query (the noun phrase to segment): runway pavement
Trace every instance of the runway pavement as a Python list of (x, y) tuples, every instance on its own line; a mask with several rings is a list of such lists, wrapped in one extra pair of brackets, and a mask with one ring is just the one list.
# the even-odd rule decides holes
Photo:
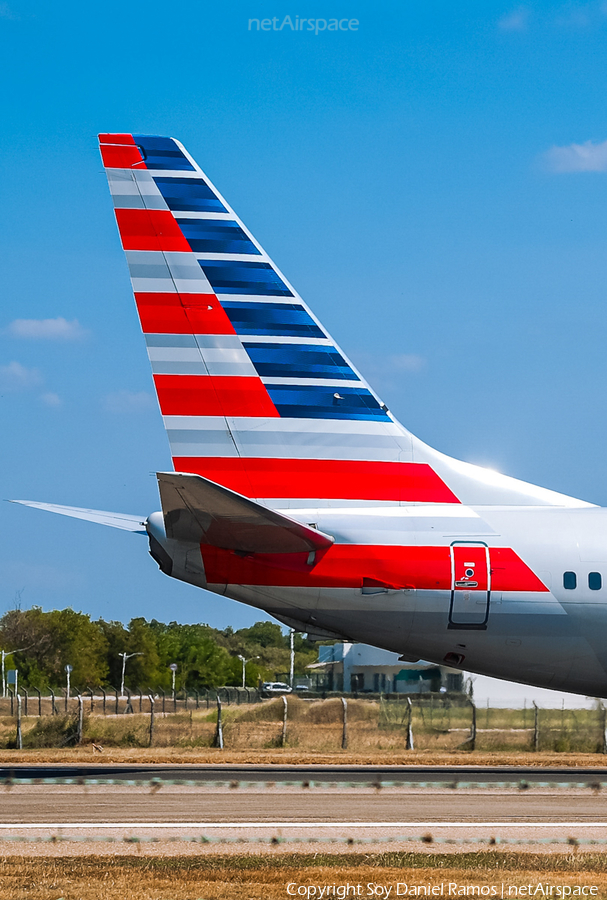
[(167, 823), (173, 825), (242, 824), (252, 828), (256, 823), (323, 824), (355, 823), (366, 825), (384, 823), (400, 824), (463, 823), (607, 823), (607, 792), (585, 788), (468, 788), (463, 789), (410, 787), (370, 788), (332, 788), (287, 786), (234, 788), (215, 786), (148, 785), (79, 785), (41, 784), (5, 786), (0, 792), (0, 828), (12, 825), (43, 825)]

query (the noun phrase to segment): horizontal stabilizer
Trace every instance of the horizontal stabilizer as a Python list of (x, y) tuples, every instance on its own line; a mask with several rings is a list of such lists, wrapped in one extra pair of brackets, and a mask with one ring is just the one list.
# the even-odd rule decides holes
[(300, 523), (201, 476), (177, 473), (157, 473), (167, 537), (181, 541), (205, 543), (220, 548), (249, 553), (287, 553), (310, 552), (327, 549), (333, 544), (334, 539), (312, 527)]
[(68, 516), (136, 533), (146, 534), (145, 517), (81, 508), (51, 504), (41, 502), (20, 500), (11, 500), (11, 502)]

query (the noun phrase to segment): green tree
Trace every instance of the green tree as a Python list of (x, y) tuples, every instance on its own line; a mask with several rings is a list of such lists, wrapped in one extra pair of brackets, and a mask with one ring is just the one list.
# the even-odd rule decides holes
[(151, 687), (155, 685), (158, 678), (160, 662), (156, 636), (147, 621), (141, 617), (133, 619), (129, 622), (127, 652), (140, 654), (127, 661), (128, 673), (128, 683), (130, 687)]
[[(120, 687), (122, 670), (122, 653), (136, 654), (126, 661), (125, 685), (132, 690), (160, 687), (168, 691), (171, 685), (170, 663), (177, 663), (176, 688), (192, 690), (242, 684), (242, 655), (247, 659), (246, 680), (249, 686), (255, 686), (259, 679), (270, 680), (287, 672), (289, 667), (289, 638), (276, 623), (261, 621), (248, 628), (235, 631), (230, 627), (220, 631), (203, 624), (183, 625), (176, 622), (164, 623), (139, 617), (132, 619), (126, 627), (120, 622), (91, 621), (89, 616), (71, 609), (44, 612), (38, 606), (27, 610), (10, 610), (0, 620), (0, 649), (27, 648), (7, 663), (19, 668), (21, 684), (42, 688), (64, 686), (66, 681), (65, 664), (73, 665), (72, 682), (75, 688), (108, 684), (115, 688)], [(303, 673), (307, 664), (316, 658), (316, 646), (297, 633), (295, 639), (295, 672)]]
[(87, 685), (97, 685), (105, 682), (107, 675), (107, 640), (98, 623), (92, 622), (89, 616), (69, 608), (44, 612), (39, 606), (26, 610), (9, 610), (0, 620), (0, 645), (7, 649), (18, 647), (28, 648), (14, 656), (15, 667), (19, 669), (21, 683), (31, 687), (47, 688), (51, 686), (62, 686), (66, 682), (65, 664), (73, 665), (71, 678), (73, 686), (84, 689)]
[(261, 621), (248, 628), (240, 629), (234, 633), (236, 637), (240, 639), (247, 644), (254, 645), (258, 645), (264, 648), (269, 647), (285, 647), (285, 637), (282, 632), (280, 625), (267, 621)]
[(132, 690), (154, 687), (158, 684), (160, 675), (159, 671), (160, 661), (157, 645), (157, 637), (150, 624), (142, 616), (131, 620), (127, 628), (120, 622), (105, 622), (99, 619), (99, 624), (105, 635), (108, 644), (107, 659), (110, 684), (115, 688), (121, 685), (123, 659), (121, 653), (136, 654), (126, 661), (125, 672), (125, 686)]
[(159, 660), (159, 678), (157, 683), (166, 689), (171, 685), (171, 673), (168, 667), (172, 663), (177, 663), (176, 684), (177, 689), (195, 690), (220, 686), (229, 683), (226, 679), (230, 677), (232, 664), (230, 654), (217, 641), (218, 632), (205, 625), (181, 625), (173, 621), (167, 625), (153, 620), (149, 626), (156, 635)]
[(103, 633), (106, 640), (107, 649), (106, 653), (107, 675), (107, 684), (117, 689), (120, 685), (122, 661), (119, 654), (126, 651), (128, 636), (127, 630), (122, 622), (114, 621), (107, 622), (102, 619), (98, 619), (98, 624)]

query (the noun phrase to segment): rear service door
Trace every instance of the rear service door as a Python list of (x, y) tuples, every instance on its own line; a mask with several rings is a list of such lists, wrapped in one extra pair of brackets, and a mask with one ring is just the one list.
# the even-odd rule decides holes
[(451, 596), (448, 625), (450, 629), (486, 630), (489, 615), (491, 582), (489, 550), (488, 546), (481, 542), (454, 542), (451, 546)]

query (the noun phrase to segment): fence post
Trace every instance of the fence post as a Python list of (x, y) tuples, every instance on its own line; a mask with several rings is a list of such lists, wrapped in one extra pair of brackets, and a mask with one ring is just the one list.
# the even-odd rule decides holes
[(342, 741), (341, 745), (343, 750), (347, 749), (347, 745), (348, 741), (347, 732), (348, 723), (347, 718), (347, 702), (346, 698), (342, 697), (341, 699), (342, 705)]
[(9, 692), (11, 704), (11, 717), (15, 716), (14, 715), (14, 691), (9, 688)]
[(21, 715), (21, 697), (17, 692), (17, 747), (19, 750), (23, 750), (22, 743)]
[(287, 699), (286, 695), (282, 695), (283, 707), (283, 721), (282, 726), (281, 745), (283, 748), (286, 744), (287, 736), (287, 726), (288, 706)]
[(79, 692), (78, 697), (78, 721), (77, 740), (77, 744), (81, 744), (83, 735), (83, 712), (84, 714), (83, 697)]
[(143, 701), (142, 703), (143, 695), (142, 690), (143, 689), (139, 688), (139, 712), (142, 713), (143, 711)]
[(535, 701), (533, 701), (534, 713), (534, 728), (533, 745), (533, 749), (536, 753), (539, 749), (539, 710)]
[(413, 710), (411, 698), (407, 696), (408, 712), (407, 732), (406, 741), (406, 750), (414, 750), (414, 744), (412, 726), (412, 720)]
[(468, 697), (468, 701), (471, 707), (472, 713), (471, 729), (469, 738), (465, 741), (463, 746), (466, 750), (475, 751), (477, 729), (477, 711), (473, 700)]
[(125, 709), (124, 714), (131, 714), (133, 713), (133, 709), (131, 700), (131, 696), (132, 696), (130, 691), (127, 687), (126, 689), (127, 699), (127, 704)]
[(27, 718), (28, 714), (28, 693), (27, 689), (23, 688), (24, 700), (24, 714)]
[(222, 706), (221, 701), (218, 694), (217, 697), (217, 724), (215, 737), (214, 746), (222, 750), (224, 749), (223, 739), (222, 720)]
[(42, 713), (41, 695), (41, 691), (39, 689), (35, 688), (34, 689), (38, 695), (38, 717), (41, 717)]
[(118, 689), (115, 689), (115, 714), (118, 715), (119, 713), (119, 693)]
[(104, 688), (100, 688), (101, 694), (102, 692), (103, 699), (102, 703), (103, 713), (104, 717), (106, 714), (106, 692)]
[(93, 690), (90, 686), (89, 688), (90, 702), (90, 709), (91, 713), (93, 712), (94, 708), (94, 695)]
[(159, 690), (162, 695), (162, 710), (163, 716), (165, 713), (165, 691), (161, 689), (159, 689)]
[(153, 743), (154, 731), (154, 709), (155, 703), (154, 698), (151, 693), (149, 696), (150, 704), (150, 715), (149, 738), (149, 746), (151, 747)]
[(53, 716), (57, 714), (55, 698), (55, 693), (50, 687), (49, 690), (51, 698), (51, 715), (54, 715)]

